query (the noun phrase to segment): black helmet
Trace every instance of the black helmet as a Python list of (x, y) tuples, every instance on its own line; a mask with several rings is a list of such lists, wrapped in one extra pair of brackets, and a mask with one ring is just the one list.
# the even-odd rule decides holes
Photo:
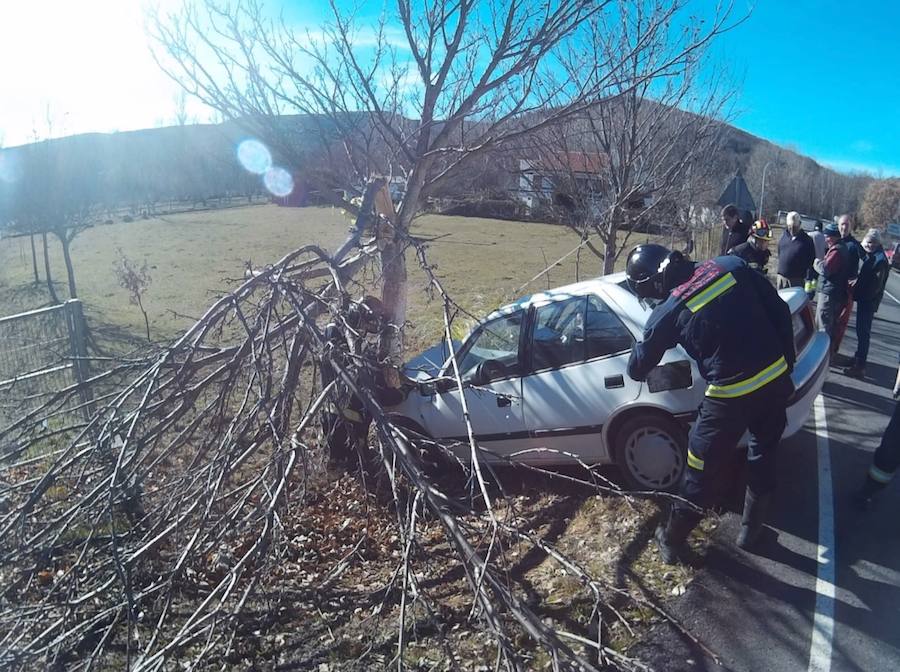
[(671, 265), (678, 265), (685, 260), (680, 252), (672, 252), (664, 246), (657, 244), (644, 244), (636, 247), (629, 253), (626, 268), (626, 273), (629, 285), (634, 293), (641, 298), (666, 299), (671, 288), (667, 282), (666, 273)]

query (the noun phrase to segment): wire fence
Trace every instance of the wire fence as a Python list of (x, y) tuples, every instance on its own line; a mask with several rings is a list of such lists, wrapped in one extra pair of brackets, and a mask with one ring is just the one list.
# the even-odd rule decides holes
[(0, 318), (0, 428), (5, 427), (46, 401), (51, 394), (87, 378), (85, 328), (82, 306), (79, 300), (70, 300), (63, 304)]

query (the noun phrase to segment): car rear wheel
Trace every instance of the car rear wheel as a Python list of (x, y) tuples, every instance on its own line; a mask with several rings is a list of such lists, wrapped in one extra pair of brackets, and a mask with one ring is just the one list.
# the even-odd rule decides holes
[(687, 436), (683, 427), (673, 419), (659, 413), (649, 413), (632, 416), (626, 419), (616, 432), (614, 443), (616, 462), (622, 470), (628, 489), (672, 491), (678, 486), (685, 468), (687, 448)]

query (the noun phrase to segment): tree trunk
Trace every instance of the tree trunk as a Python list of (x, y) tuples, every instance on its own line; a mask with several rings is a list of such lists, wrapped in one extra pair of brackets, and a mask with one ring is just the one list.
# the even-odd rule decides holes
[(403, 347), (402, 330), (406, 321), (407, 303), (407, 271), (403, 244), (395, 239), (383, 247), (380, 254), (383, 276), (382, 301), (387, 310), (389, 322), (397, 328), (389, 335), (381, 347), (385, 355), (393, 359), (402, 354)]
[(47, 235), (46, 231), (41, 233), (45, 268), (45, 273), (48, 290), (52, 304), (59, 304), (60, 302), (54, 287), (52, 277), (48, 250)]
[(386, 310), (388, 322), (396, 328), (382, 337), (380, 347), (381, 355), (398, 363), (403, 350), (402, 331), (405, 325), (408, 300), (407, 275), (404, 238), (412, 219), (411, 210), (404, 208), (399, 215), (395, 212), (387, 186), (383, 183), (375, 196), (375, 212), (381, 215), (391, 223), (379, 236), (380, 259), (382, 270), (382, 302)]
[(34, 238), (34, 233), (31, 233), (29, 237), (30, 237), (30, 241), (32, 257), (34, 278), (34, 284), (39, 286), (40, 281), (36, 251), (36, 248)]
[(605, 243), (603, 267), (603, 275), (607, 275), (613, 273), (614, 269), (617, 251), (617, 231), (615, 227), (613, 227), (611, 232), (605, 238)]
[(147, 341), (151, 342), (150, 330), (149, 323), (148, 315), (143, 307), (141, 298), (139, 293), (137, 296), (137, 303), (140, 310), (143, 316), (145, 321), (145, 325)]
[(71, 241), (66, 233), (61, 234), (55, 232), (61, 243), (66, 267), (69, 289), (69, 294), (71, 299), (77, 298), (77, 291), (75, 279), (74, 268), (70, 252), (70, 247)]

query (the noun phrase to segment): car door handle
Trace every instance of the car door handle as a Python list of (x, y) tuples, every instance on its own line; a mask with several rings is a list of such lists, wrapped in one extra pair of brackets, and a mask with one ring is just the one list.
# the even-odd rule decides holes
[(604, 380), (605, 387), (609, 389), (620, 388), (624, 388), (624, 380), (623, 375), (619, 374), (619, 375), (605, 377)]
[(511, 407), (511, 400), (509, 397), (501, 395), (496, 396), (496, 402), (498, 407)]

